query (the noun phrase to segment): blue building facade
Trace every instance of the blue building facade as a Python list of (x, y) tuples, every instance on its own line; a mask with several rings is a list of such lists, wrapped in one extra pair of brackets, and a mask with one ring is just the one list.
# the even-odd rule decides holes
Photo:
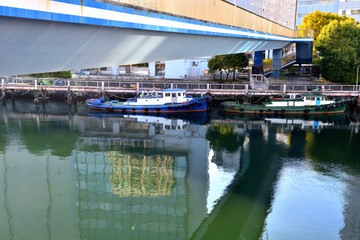
[[(304, 17), (308, 14), (313, 12), (317, 10), (324, 12), (339, 13), (339, 0), (298, 0), (297, 4), (296, 25), (297, 26), (302, 24), (302, 21)], [(360, 8), (360, 0), (359, 2), (359, 10)], [(340, 1), (344, 1), (346, 0), (342, 0)]]

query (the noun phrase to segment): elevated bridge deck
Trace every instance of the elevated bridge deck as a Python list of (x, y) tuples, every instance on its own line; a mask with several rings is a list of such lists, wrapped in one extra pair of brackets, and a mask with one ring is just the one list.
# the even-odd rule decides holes
[[(280, 49), (294, 42), (304, 44), (313, 41), (311, 31), (305, 30), (294, 31), (238, 7), (223, 0), (192, 0), (125, 1), (65, 0), (1, 0), (0, 5), (0, 72), (0, 76), (6, 76), (35, 73), (61, 71), (98, 67), (111, 66), (209, 56), (234, 53), (260, 51), (270, 49)], [(133, 3), (140, 3), (130, 5), (126, 2)]]

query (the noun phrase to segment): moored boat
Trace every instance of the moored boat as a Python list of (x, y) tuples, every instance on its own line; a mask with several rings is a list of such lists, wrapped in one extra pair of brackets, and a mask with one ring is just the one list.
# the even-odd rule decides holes
[(159, 93), (154, 91), (152, 92), (146, 92), (141, 94), (137, 97), (133, 99), (129, 99), (125, 102), (121, 102), (118, 100), (107, 100), (103, 97), (104, 98), (99, 98), (87, 99), (86, 104), (92, 109), (102, 111), (118, 112), (139, 113), (172, 113), (191, 112), (195, 112), (206, 111), (206, 97), (194, 98), (186, 95), (186, 89), (166, 89)]
[(222, 103), (225, 111), (231, 112), (235, 112), (247, 114), (268, 114), (291, 115), (323, 115), (344, 113), (347, 106), (347, 100), (328, 100), (325, 95), (314, 93), (310, 94), (306, 94), (299, 96), (292, 94), (285, 98), (274, 98), (269, 101), (265, 102), (261, 104), (248, 104), (246, 103), (242, 104), (235, 102), (226, 102)]

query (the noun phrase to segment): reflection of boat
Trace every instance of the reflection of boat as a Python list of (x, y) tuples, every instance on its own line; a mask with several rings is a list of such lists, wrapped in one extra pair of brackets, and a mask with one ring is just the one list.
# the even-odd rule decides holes
[(334, 121), (328, 120), (330, 121), (315, 119), (310, 120), (310, 119), (304, 120), (306, 119), (286, 118), (265, 118), (263, 121), (268, 122), (272, 125), (294, 126), (300, 127), (302, 129), (317, 129), (333, 127), (336, 125)]
[(344, 127), (351, 125), (345, 114), (325, 115), (313, 115), (293, 116), (283, 117), (285, 116), (265, 115), (256, 115), (236, 114), (228, 113), (224, 115), (226, 120), (220, 120), (224, 122), (224, 123), (229, 122), (236, 123), (242, 121), (250, 125), (255, 126), (263, 125), (264, 124), (274, 126), (292, 127), (304, 129), (311, 129), (332, 128), (336, 128), (340, 126)]
[(107, 100), (104, 98), (100, 98), (88, 99), (86, 102), (89, 107), (96, 110), (105, 111), (117, 112), (140, 113), (174, 113), (193, 112), (206, 111), (206, 97), (194, 98), (186, 96), (186, 89), (167, 89), (159, 94), (154, 91), (150, 93), (143, 93), (139, 96), (134, 99), (130, 99), (124, 102), (121, 102), (117, 100)]
[(135, 118), (136, 118), (141, 122), (147, 121), (144, 119), (151, 119), (151, 121), (158, 122), (163, 122), (164, 120), (165, 119), (170, 120), (168, 119), (173, 119), (182, 120), (187, 122), (201, 124), (206, 123), (207, 119), (207, 115), (206, 112), (197, 112), (191, 113), (187, 112), (183, 113), (150, 113), (147, 115), (139, 115), (133, 114), (131, 111), (130, 113), (124, 112), (126, 113), (118, 112), (104, 112), (95, 111), (91, 112), (87, 112), (89, 113), (87, 114), (96, 118), (109, 117)]
[(225, 111), (233, 112), (237, 112), (249, 114), (257, 114), (286, 115), (323, 115), (343, 113), (347, 106), (347, 101), (337, 100), (338, 101), (331, 100), (327, 100), (324, 95), (316, 93), (310, 94), (305, 94), (298, 97), (294, 94), (290, 94), (288, 98), (274, 98), (270, 101), (258, 105), (252, 104), (241, 104), (233, 102), (225, 102), (221, 105), (223, 105)]

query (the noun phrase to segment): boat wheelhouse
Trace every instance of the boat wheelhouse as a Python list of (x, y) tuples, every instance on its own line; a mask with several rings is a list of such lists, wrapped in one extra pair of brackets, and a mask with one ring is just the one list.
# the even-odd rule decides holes
[(122, 102), (115, 100), (107, 100), (104, 98), (100, 98), (88, 99), (86, 102), (91, 109), (103, 111), (126, 112), (153, 113), (168, 113), (191, 112), (206, 111), (206, 97), (195, 98), (186, 95), (186, 89), (166, 89), (161, 92), (152, 91), (142, 92), (138, 97)]

